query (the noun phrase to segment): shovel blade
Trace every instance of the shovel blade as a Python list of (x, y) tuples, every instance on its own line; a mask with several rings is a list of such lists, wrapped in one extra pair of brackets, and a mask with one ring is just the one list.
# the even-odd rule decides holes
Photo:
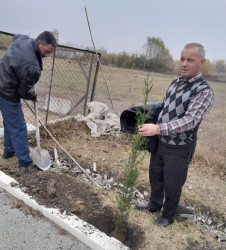
[(47, 150), (36, 147), (32, 148), (30, 148), (30, 151), (33, 162), (42, 170), (47, 170), (51, 166), (51, 162), (49, 152)]

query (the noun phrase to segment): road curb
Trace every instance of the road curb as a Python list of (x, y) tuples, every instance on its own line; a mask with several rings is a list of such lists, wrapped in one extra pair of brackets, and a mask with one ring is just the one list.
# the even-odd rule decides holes
[(70, 216), (60, 213), (59, 209), (47, 208), (43, 206), (38, 204), (33, 198), (29, 196), (25, 193), (18, 187), (12, 187), (11, 184), (14, 183), (19, 183), (11, 177), (0, 171), (0, 187), (18, 199), (22, 200), (25, 204), (34, 209), (42, 213), (46, 217), (68, 232), (74, 236), (79, 240), (92, 249), (97, 250), (128, 250), (129, 248), (124, 245), (116, 239), (108, 236), (104, 233), (99, 230), (92, 225), (82, 220), (78, 217), (74, 215), (70, 215)]

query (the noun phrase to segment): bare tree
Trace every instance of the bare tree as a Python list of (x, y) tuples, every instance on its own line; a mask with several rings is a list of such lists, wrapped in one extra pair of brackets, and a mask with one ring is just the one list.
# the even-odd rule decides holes
[(144, 48), (147, 59), (167, 59), (171, 58), (171, 56), (168, 49), (166, 48), (164, 43), (160, 38), (152, 37), (147, 37), (147, 40), (145, 44), (144, 43)]
[(143, 45), (144, 53), (144, 58), (143, 69), (148, 68), (150, 69), (151, 68), (154, 70), (160, 70), (164, 69), (164, 70), (173, 68), (172, 67), (172, 57), (169, 52), (164, 43), (160, 38), (152, 37), (147, 37), (146, 43)]

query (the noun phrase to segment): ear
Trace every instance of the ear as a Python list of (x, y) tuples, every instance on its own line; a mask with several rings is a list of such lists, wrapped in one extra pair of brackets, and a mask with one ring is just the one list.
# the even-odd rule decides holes
[(37, 43), (38, 46), (42, 45), (42, 44), (41, 40), (38, 40)]
[(206, 59), (201, 59), (201, 64), (204, 65), (206, 61)]

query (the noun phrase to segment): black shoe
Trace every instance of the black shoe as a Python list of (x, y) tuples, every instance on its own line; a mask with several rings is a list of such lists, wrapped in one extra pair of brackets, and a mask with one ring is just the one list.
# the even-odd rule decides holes
[(173, 223), (175, 221), (171, 218), (167, 219), (168, 218), (159, 217), (155, 222), (154, 224), (158, 226), (162, 226), (165, 227)]
[(8, 152), (6, 150), (2, 156), (3, 159), (7, 159), (15, 156), (15, 152)]
[(162, 209), (161, 208), (157, 208), (152, 205), (150, 201), (146, 204), (138, 204), (134, 205), (136, 206), (136, 209), (141, 210), (147, 210), (152, 213), (157, 212), (158, 212)]

